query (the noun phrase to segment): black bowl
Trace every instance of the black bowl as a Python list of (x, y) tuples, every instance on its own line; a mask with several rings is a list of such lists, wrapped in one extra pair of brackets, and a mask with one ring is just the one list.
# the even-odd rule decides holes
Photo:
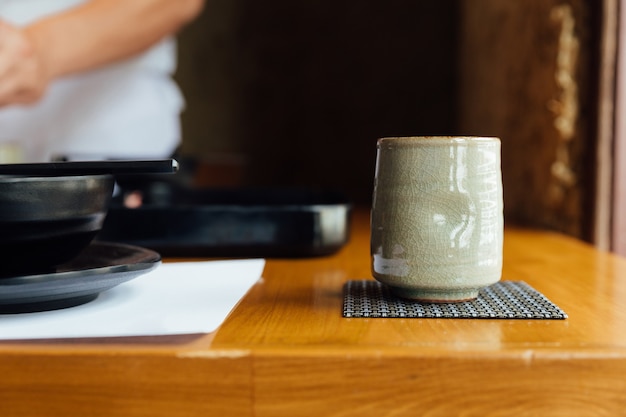
[(0, 176), (0, 276), (8, 276), (18, 273), (46, 271), (77, 256), (93, 239), (102, 227), (112, 195), (115, 178), (111, 175), (80, 175), (74, 176), (30, 177), (16, 176)]

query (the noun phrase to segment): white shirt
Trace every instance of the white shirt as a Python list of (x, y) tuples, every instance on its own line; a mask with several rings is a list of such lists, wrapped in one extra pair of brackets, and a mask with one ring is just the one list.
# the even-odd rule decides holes
[[(18, 105), (0, 108), (0, 143), (17, 143), (21, 148), (22, 162), (45, 162), (56, 156), (66, 156), (72, 159), (131, 158), (160, 158), (170, 156), (179, 144), (181, 135), (179, 117), (184, 105), (183, 97), (171, 76), (176, 68), (176, 46), (173, 38), (168, 38), (142, 54), (127, 60), (96, 70), (59, 79), (52, 83), (42, 100), (33, 105), (24, 106)], [(86, 0), (0, 0), (0, 18), (13, 24), (20, 26), (77, 5)]]

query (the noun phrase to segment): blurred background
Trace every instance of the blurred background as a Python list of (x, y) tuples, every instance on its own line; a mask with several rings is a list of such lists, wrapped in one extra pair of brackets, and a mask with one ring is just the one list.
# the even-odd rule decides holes
[(188, 102), (183, 118), (184, 140), (180, 153), (199, 162), (194, 181), (206, 186), (299, 186), (342, 191), (357, 205), (367, 206), (371, 199), (377, 139), (384, 136), (434, 135), (488, 135), (502, 138), (506, 223), (557, 230), (588, 241), (602, 248), (614, 248), (613, 191), (615, 74), (617, 55), (617, 1), (549, 0), (447, 0), (424, 2), (409, 0), (332, 0), (269, 0), (262, 2), (239, 0), (211, 0), (200, 18), (180, 34), (178, 79)]

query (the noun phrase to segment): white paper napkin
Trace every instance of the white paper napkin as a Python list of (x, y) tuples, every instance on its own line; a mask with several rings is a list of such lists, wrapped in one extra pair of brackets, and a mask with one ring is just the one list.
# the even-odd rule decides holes
[(261, 259), (247, 260), (165, 263), (148, 273), (100, 294), (97, 299), (86, 304), (61, 310), (11, 315), (0, 315), (0, 339), (86, 338), (91, 337), (144, 336), (209, 333), (217, 329), (232, 309), (261, 276), (265, 262)]

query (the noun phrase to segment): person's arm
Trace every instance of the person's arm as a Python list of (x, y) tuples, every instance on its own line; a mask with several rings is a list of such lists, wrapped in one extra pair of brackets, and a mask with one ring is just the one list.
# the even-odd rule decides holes
[(43, 94), (49, 82), (59, 77), (92, 69), (127, 58), (143, 51), (163, 38), (175, 32), (198, 15), (203, 7), (203, 0), (93, 0), (58, 14), (47, 17), (20, 29), (0, 21), (0, 106), (15, 103), (30, 103), (39, 99)]

